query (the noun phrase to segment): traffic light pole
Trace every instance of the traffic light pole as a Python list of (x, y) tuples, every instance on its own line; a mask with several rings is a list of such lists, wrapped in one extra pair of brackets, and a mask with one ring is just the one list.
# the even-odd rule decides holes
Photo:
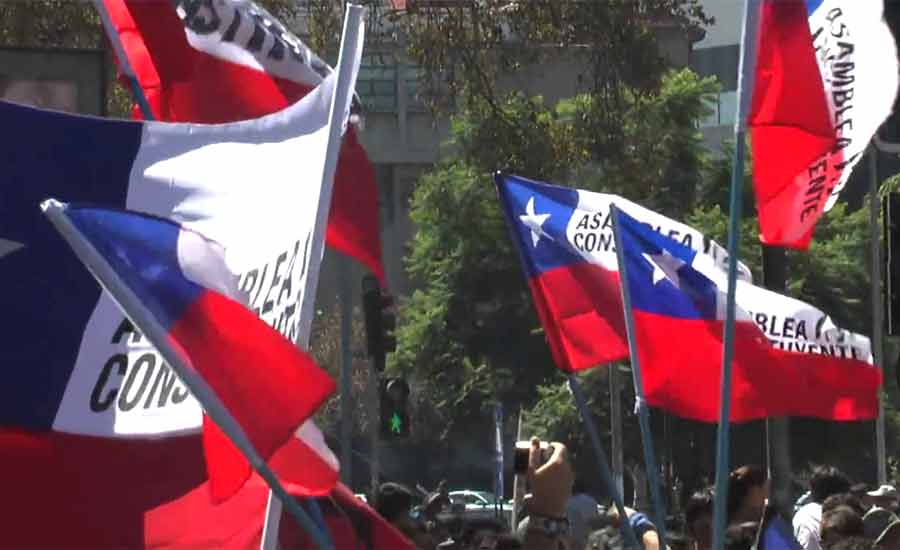
[(375, 358), (369, 357), (369, 364), (367, 389), (368, 397), (370, 440), (371, 449), (370, 454), (371, 488), (371, 494), (373, 498), (377, 495), (380, 468), (378, 447), (379, 443), (379, 434), (381, 423), (379, 405), (380, 389), (379, 374), (377, 370)]

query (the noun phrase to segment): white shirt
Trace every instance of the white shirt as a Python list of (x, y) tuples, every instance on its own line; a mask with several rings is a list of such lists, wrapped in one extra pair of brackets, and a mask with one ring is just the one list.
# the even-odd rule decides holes
[(818, 503), (812, 502), (802, 506), (793, 517), (793, 526), (795, 538), (804, 550), (821, 550), (820, 541), (820, 536), (822, 512), (822, 506)]

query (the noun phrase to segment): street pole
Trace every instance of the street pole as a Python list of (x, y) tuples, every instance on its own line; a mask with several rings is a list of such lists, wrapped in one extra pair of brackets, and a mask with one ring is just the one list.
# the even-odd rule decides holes
[(622, 422), (621, 393), (618, 369), (616, 363), (612, 363), (608, 366), (610, 405), (611, 439), (611, 463), (614, 480), (620, 494), (624, 496), (624, 467), (622, 433)]
[(379, 375), (376, 368), (374, 358), (370, 358), (369, 363), (367, 388), (370, 422), (370, 444), (371, 448), (370, 452), (371, 484), (371, 496), (374, 498), (378, 491), (379, 483), (379, 473), (380, 469), (378, 448), (379, 442), (380, 417), (379, 388), (380, 386)]
[[(872, 351), (874, 364), (883, 370), (883, 333), (884, 303), (882, 295), (882, 273), (880, 217), (880, 200), (878, 194), (879, 181), (878, 176), (878, 147), (874, 142), (868, 153), (869, 160), (870, 238), (872, 265), (871, 274), (872, 310), (873, 314), (872, 325)], [(879, 391), (879, 411), (875, 426), (877, 477), (879, 486), (887, 483), (884, 409), (883, 393)]]
[[(525, 482), (521, 475), (515, 473), (514, 477), (513, 494), (513, 508), (510, 521), (511, 532), (515, 533), (518, 526), (518, 510), (524, 498), (524, 490)], [(517, 422), (516, 442), (523, 440), (523, 421), (524, 413), (520, 405)]]
[[(772, 499), (779, 513), (789, 518), (792, 507), (791, 499), (792, 495), (792, 470), (790, 448), (790, 426), (789, 419), (785, 417), (778, 418), (767, 418), (765, 427), (768, 469), (768, 474), (771, 481)], [(766, 288), (779, 293), (785, 293), (787, 285), (787, 265), (785, 249), (778, 247), (762, 245), (763, 284)]]
[(354, 401), (352, 395), (352, 365), (353, 361), (351, 344), (352, 336), (353, 291), (352, 290), (349, 258), (341, 254), (339, 258), (338, 267), (340, 314), (340, 339), (341, 351), (340, 374), (340, 388), (341, 406), (340, 410), (341, 476), (344, 484), (352, 489), (352, 436), (353, 416), (352, 405)]

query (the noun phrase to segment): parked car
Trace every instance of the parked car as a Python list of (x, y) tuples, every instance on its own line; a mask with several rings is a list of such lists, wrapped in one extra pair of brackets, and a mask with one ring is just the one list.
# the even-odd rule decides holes
[[(495, 502), (496, 498), (494, 494), (486, 491), (464, 490), (458, 490), (448, 492), (452, 505), (456, 508), (464, 505), (463, 516), (468, 519), (477, 518), (494, 518), (498, 507)], [(512, 514), (513, 506), (511, 501), (499, 502), (499, 509), (503, 518), (508, 521)]]

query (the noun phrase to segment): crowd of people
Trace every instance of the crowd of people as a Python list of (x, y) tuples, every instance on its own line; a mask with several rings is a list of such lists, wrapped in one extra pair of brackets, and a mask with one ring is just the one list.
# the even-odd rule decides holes
[[(374, 497), (376, 510), (422, 549), (465, 550), (610, 550), (628, 547), (620, 516), (615, 505), (598, 503), (576, 479), (564, 445), (552, 442), (552, 454), (545, 461), (538, 440), (533, 439), (527, 474), (529, 492), (522, 504), (517, 530), (509, 530), (507, 520), (489, 519), (466, 520), (448, 512), (453, 507), (443, 485), (419, 503), (414, 491), (398, 483), (383, 483)], [(780, 540), (780, 548), (801, 548), (805, 550), (900, 550), (900, 496), (894, 486), (884, 485), (874, 489), (863, 483), (853, 484), (847, 476), (833, 466), (819, 466), (812, 473), (807, 491), (796, 503), (793, 510), (778, 512), (769, 498), (769, 481), (765, 469), (747, 464), (730, 473), (726, 506), (727, 522), (725, 545), (728, 550), (765, 549), (770, 536)], [(665, 541), (646, 512), (625, 508), (628, 524), (642, 550), (708, 550), (713, 546), (714, 487), (693, 492), (685, 505), (682, 517), (666, 526)]]

